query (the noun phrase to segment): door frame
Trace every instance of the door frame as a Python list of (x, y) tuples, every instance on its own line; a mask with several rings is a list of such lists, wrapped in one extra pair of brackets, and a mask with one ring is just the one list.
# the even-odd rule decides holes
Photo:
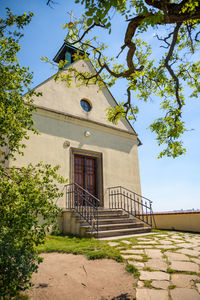
[(80, 155), (84, 156), (93, 157), (96, 159), (96, 181), (97, 197), (100, 201), (100, 206), (104, 207), (103, 186), (103, 157), (102, 153), (89, 150), (85, 150), (76, 148), (70, 148), (70, 183), (74, 183), (74, 155)]

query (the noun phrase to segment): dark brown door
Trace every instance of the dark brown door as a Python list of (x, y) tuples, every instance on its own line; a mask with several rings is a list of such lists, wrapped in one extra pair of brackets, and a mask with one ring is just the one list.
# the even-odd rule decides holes
[(74, 182), (76, 183), (92, 194), (92, 195), (97, 196), (97, 188), (96, 183), (97, 185), (96, 178), (96, 158), (87, 156), (78, 155), (74, 155)]

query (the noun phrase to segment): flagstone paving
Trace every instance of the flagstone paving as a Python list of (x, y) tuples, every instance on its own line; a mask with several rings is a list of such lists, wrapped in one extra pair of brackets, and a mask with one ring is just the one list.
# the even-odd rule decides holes
[(187, 256), (183, 254), (176, 253), (170, 252), (165, 252), (166, 257), (167, 256), (169, 261), (189, 261), (189, 260), (188, 256)]
[(157, 288), (162, 289), (166, 289), (164, 290), (168, 289), (168, 288), (170, 284), (170, 282), (168, 281), (164, 281), (166, 280), (161, 281), (157, 280), (158, 281), (154, 280), (156, 281), (152, 281), (151, 285), (153, 285), (151, 286)]
[(138, 260), (138, 259), (142, 260), (144, 258), (142, 256), (138, 255), (134, 255), (130, 254), (129, 256), (129, 254), (123, 255), (124, 254), (120, 255), (125, 259), (134, 259)]
[(164, 290), (159, 290), (149, 289), (143, 288), (145, 289), (137, 289), (136, 292), (136, 299), (139, 300), (153, 300), (151, 299), (158, 300), (168, 300), (168, 292)]
[(149, 260), (145, 263), (145, 267), (148, 267), (152, 269), (155, 269), (155, 266), (157, 270), (163, 271), (167, 271), (167, 267), (168, 267), (166, 262), (162, 259), (151, 259)]
[(133, 261), (129, 260), (128, 263), (138, 268), (138, 269), (142, 269), (143, 271), (144, 266), (145, 266), (143, 262)]
[(133, 244), (129, 241), (123, 240), (121, 242), (125, 243), (126, 244)]
[(119, 244), (120, 243), (112, 242), (107, 243), (111, 246), (118, 246)]
[(127, 250), (122, 250), (121, 253), (126, 254), (126, 253), (131, 254), (129, 253), (134, 254), (144, 254), (144, 250), (140, 249), (136, 250), (137, 249), (125, 249)]
[(200, 300), (200, 295), (195, 289), (179, 288), (175, 288), (175, 289), (170, 291), (170, 293), (172, 300)]
[(199, 272), (199, 266), (195, 263), (188, 262), (182, 261), (172, 261), (171, 265), (170, 266), (171, 269), (179, 271), (198, 272)]
[(200, 235), (178, 232), (157, 231), (151, 234), (140, 237), (139, 236), (129, 237), (126, 239), (109, 242), (109, 245), (117, 248), (127, 263), (132, 265), (139, 270), (140, 275), (138, 279), (136, 290), (136, 300), (200, 300)]
[(199, 277), (195, 275), (179, 274), (172, 274), (171, 279), (172, 285), (175, 285), (176, 287), (185, 288), (193, 288), (191, 287), (195, 285), (194, 281), (199, 279)]

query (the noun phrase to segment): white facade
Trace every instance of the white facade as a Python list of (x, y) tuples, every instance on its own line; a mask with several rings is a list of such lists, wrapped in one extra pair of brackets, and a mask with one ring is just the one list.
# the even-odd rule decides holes
[[(120, 185), (141, 195), (138, 155), (137, 147), (139, 143), (137, 135), (127, 120), (122, 120), (116, 125), (112, 124), (107, 120), (105, 110), (110, 106), (114, 106), (117, 104), (106, 87), (99, 91), (98, 85), (80, 86), (77, 87), (75, 81), (69, 89), (64, 82), (55, 82), (54, 78), (50, 78), (34, 89), (38, 92), (42, 92), (43, 96), (35, 99), (34, 105), (37, 105), (37, 111), (33, 117), (35, 121), (35, 126), (41, 134), (39, 135), (30, 134), (30, 139), (26, 141), (27, 147), (24, 151), (24, 156), (17, 156), (17, 160), (13, 164), (20, 166), (30, 163), (36, 164), (40, 161), (54, 165), (61, 165), (60, 174), (67, 178), (70, 182), (74, 182), (74, 162), (73, 158), (75, 154), (85, 156), (95, 157), (97, 166), (95, 176), (97, 188), (97, 195), (100, 199), (102, 206), (108, 207), (107, 188)], [(87, 62), (83, 61), (73, 62), (73, 67), (87, 71), (93, 72), (92, 66)], [(84, 111), (80, 104), (81, 99), (87, 99), (92, 107), (90, 112)], [(63, 208), (65, 207), (65, 198), (59, 200), (58, 205)]]

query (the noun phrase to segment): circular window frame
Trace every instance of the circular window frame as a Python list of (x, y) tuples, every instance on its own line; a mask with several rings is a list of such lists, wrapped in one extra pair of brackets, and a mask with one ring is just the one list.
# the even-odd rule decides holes
[[(87, 100), (89, 99), (84, 98), (83, 97), (80, 101), (81, 108), (85, 111), (83, 112), (87, 112), (87, 113), (91, 111), (92, 110), (92, 106), (91, 101)], [(88, 109), (86, 107), (87, 105)], [(86, 104), (85, 106), (83, 105)]]

